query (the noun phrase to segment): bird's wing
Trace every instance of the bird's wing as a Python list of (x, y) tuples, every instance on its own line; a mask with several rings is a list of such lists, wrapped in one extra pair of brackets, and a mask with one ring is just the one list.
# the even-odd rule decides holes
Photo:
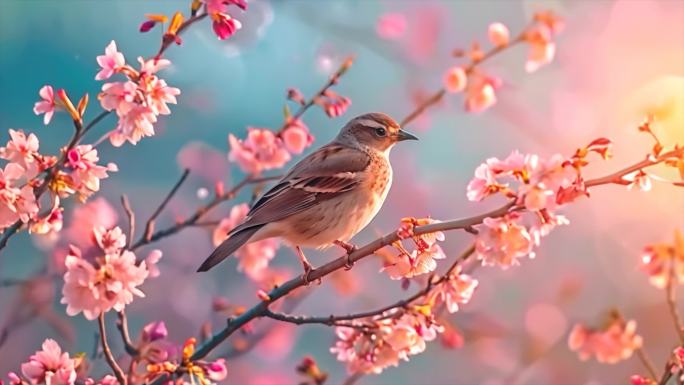
[(370, 158), (365, 152), (333, 143), (325, 146), (303, 159), (278, 183), (262, 196), (251, 208), (244, 223), (237, 227), (234, 231), (249, 227), (261, 225), (280, 220), (300, 212), (320, 202), (350, 191), (362, 181), (361, 173), (367, 168), (370, 162)]

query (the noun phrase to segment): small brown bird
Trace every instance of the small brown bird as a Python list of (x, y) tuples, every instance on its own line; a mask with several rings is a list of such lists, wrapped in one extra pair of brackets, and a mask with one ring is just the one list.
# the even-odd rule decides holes
[(233, 253), (244, 244), (274, 237), (280, 237), (295, 248), (304, 268), (307, 280), (311, 267), (300, 247), (323, 249), (334, 244), (344, 248), (348, 256), (355, 248), (347, 242), (373, 219), (383, 204), (392, 183), (392, 170), (389, 159), (390, 150), (398, 142), (405, 140), (418, 140), (415, 136), (402, 130), (393, 119), (382, 113), (369, 113), (354, 118), (345, 125), (335, 139), (312, 153), (299, 162), (272, 188), (253, 205), (242, 223), (229, 232), (228, 236), (199, 267), (198, 271), (207, 271)]

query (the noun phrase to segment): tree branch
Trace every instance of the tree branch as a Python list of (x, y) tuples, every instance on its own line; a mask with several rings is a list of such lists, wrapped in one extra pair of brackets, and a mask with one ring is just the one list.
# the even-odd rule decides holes
[(655, 381), (658, 377), (654, 366), (652, 362), (644, 350), (643, 347), (639, 347), (641, 348), (636, 349), (637, 356), (641, 362), (644, 367), (646, 368), (649, 373), (650, 377)]
[(120, 311), (122, 312), (118, 312), (118, 319), (116, 324), (119, 331), (121, 335), (125, 350), (128, 354), (134, 357), (138, 355), (138, 350), (132, 342), (130, 337), (127, 318), (125, 310)]
[(120, 368), (115, 359), (108, 344), (106, 334), (106, 330), (104, 318), (104, 313), (100, 313), (98, 319), (98, 323), (100, 336), (100, 340), (106, 360), (109, 365), (114, 372), (117, 379), (121, 385), (127, 385), (127, 379), (125, 374), (121, 368)]
[(142, 239), (143, 239), (149, 242), (151, 238), (154, 231), (155, 222), (157, 218), (185, 181), (188, 176), (190, 171), (189, 169), (185, 169), (179, 180), (175, 184), (170, 191), (150, 217), (146, 222), (144, 234)]
[(676, 329), (676, 331), (682, 345), (684, 345), (684, 324), (677, 308), (675, 287), (676, 281), (674, 261), (670, 261), (669, 275), (666, 287), (666, 299), (669, 311)]
[(125, 247), (126, 249), (130, 248), (135, 232), (135, 214), (130, 205), (127, 195), (121, 195), (121, 202), (128, 219), (128, 235)]
[(217, 196), (210, 202), (199, 208), (187, 219), (165, 229), (159, 230), (150, 234), (149, 237), (145, 236), (141, 237), (138, 241), (131, 246), (130, 250), (133, 251), (143, 246), (157, 241), (177, 233), (190, 226), (194, 226), (211, 210), (223, 202), (233, 199), (241, 189), (248, 185), (261, 183), (270, 181), (280, 179), (281, 175), (265, 177), (255, 177), (250, 175), (246, 177), (236, 185), (229, 191), (223, 194)]

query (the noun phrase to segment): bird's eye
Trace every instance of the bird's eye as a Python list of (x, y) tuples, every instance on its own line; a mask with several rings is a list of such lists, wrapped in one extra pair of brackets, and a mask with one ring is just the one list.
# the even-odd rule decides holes
[(386, 130), (383, 128), (376, 128), (375, 132), (377, 136), (384, 137), (386, 134)]

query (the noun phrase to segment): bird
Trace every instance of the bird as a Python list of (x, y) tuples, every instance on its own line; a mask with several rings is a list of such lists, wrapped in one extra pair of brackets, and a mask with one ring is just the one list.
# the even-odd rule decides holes
[(334, 245), (342, 247), (347, 253), (347, 267), (351, 267), (349, 256), (356, 248), (349, 242), (351, 238), (367, 226), (380, 210), (391, 187), (393, 174), (389, 158), (390, 152), (396, 143), (407, 140), (418, 140), (416, 136), (403, 130), (397, 122), (384, 113), (374, 112), (360, 115), (350, 120), (333, 140), (303, 158), (286, 173), (277, 183), (253, 204), (244, 220), (229, 232), (227, 237), (198, 268), (198, 272), (207, 271), (228, 257), (244, 244), (278, 236), (294, 248), (304, 269), (304, 278), (308, 284), (308, 275), (312, 268), (301, 248), (324, 249)]

